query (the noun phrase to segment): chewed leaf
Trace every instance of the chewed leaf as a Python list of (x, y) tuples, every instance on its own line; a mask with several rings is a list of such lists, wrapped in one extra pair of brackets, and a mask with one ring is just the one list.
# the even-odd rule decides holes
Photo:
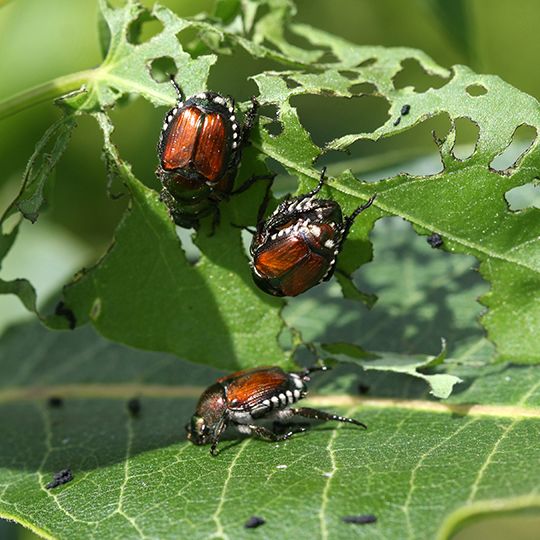
[[(65, 289), (65, 305), (73, 312), (78, 324), (91, 320), (97, 329), (109, 338), (144, 349), (172, 352), (185, 359), (232, 370), (260, 364), (270, 358), (272, 363), (285, 365), (287, 358), (275, 340), (283, 325), (278, 313), (283, 302), (277, 299), (269, 301), (252, 286), (238, 228), (222, 227), (210, 238), (200, 237), (198, 243), (202, 253), (197, 265), (193, 265), (187, 260), (164, 204), (159, 201), (158, 194), (144, 186), (121, 159), (111, 141), (112, 125), (105, 114), (97, 114), (97, 118), (105, 139), (104, 152), (129, 189), (132, 199), (131, 207), (116, 231), (114, 243), (98, 265), (82, 274)], [(221, 220), (231, 219), (224, 211)], [(258, 325), (257, 332), (245, 332)], [(233, 273), (228, 267), (240, 269)]]
[(19, 194), (4, 214), (3, 221), (12, 216), (15, 212), (20, 211), (24, 217), (32, 222), (36, 221), (42, 208), (46, 203), (46, 195), (47, 181), (58, 162), (63, 155), (70, 141), (72, 132), (76, 125), (73, 116), (64, 116), (50, 127), (43, 136), (36, 146), (35, 150), (28, 163), (24, 174), (21, 189)]
[[(224, 52), (243, 48), (255, 59), (272, 59), (287, 70), (267, 71), (253, 76), (261, 106), (276, 109), (276, 119), (261, 118), (254, 129), (242, 161), (241, 178), (266, 170), (261, 161), (270, 157), (299, 181), (299, 193), (314, 187), (321, 172), (317, 159), (330, 150), (346, 150), (356, 141), (376, 141), (399, 134), (439, 114), (449, 117), (450, 131), (436, 139), (443, 169), (430, 177), (399, 174), (371, 183), (347, 170), (330, 178), (320, 194), (338, 201), (347, 217), (376, 193), (374, 205), (357, 218), (338, 258), (336, 274), (345, 296), (373, 305), (374, 296), (356, 290), (352, 281), (355, 271), (373, 258), (370, 235), (377, 219), (396, 215), (410, 222), (418, 233), (441, 239), (440, 249), (474, 255), (480, 262), (480, 272), (491, 283), (491, 290), (480, 299), (489, 308), (482, 319), (502, 358), (523, 363), (540, 362), (537, 332), (540, 322), (539, 210), (534, 207), (511, 213), (504, 197), (510, 191), (535, 181), (540, 165), (538, 136), (514, 164), (501, 171), (493, 168), (494, 159), (503, 154), (521, 124), (538, 134), (540, 127), (539, 102), (493, 76), (478, 75), (462, 65), (445, 70), (425, 54), (414, 49), (357, 46), (325, 32), (293, 22), (295, 7), (290, 0), (266, 0), (262, 2), (219, 2), (216, 16), (185, 20), (158, 4), (149, 12), (136, 0), (129, 0), (117, 9), (101, 0), (101, 46), (106, 55), (102, 65), (90, 71), (84, 88), (64, 97), (64, 105), (79, 114), (106, 110), (127, 94), (139, 95), (156, 105), (172, 105), (177, 99), (164, 74), (173, 67), (186, 95), (207, 89), (210, 68)], [(119, 227), (111, 249), (95, 267), (66, 289), (66, 306), (75, 310), (79, 324), (89, 319), (107, 336), (140, 347), (172, 351), (192, 360), (239, 368), (269, 361), (283, 364), (285, 356), (276, 341), (284, 326), (279, 316), (283, 301), (263, 296), (253, 285), (239, 231), (230, 225), (253, 226), (265, 186), (260, 185), (221, 204), (222, 222), (215, 237), (206, 236), (205, 224), (194, 238), (203, 255), (195, 266), (188, 262), (157, 194), (135, 177), (109, 141), (108, 127), (105, 131), (106, 154), (130, 189), (131, 205)], [(315, 143), (293, 101), (300, 96), (334, 97), (351, 101), (369, 92), (385, 103), (383, 118), (372, 130), (333, 134), (326, 143)], [(33, 219), (44, 203), (44, 181), (52, 167), (45, 166), (26, 186), (18, 207)], [(465, 119), (477, 127), (478, 138), (473, 152), (459, 160), (454, 152), (457, 124)], [(429, 80), (426, 90), (410, 87), (404, 74), (411, 63), (424, 72)], [(149, 18), (159, 23), (159, 32), (141, 43), (140, 25)], [(200, 41), (193, 54), (178, 39), (185, 30), (198, 33)], [(68, 123), (58, 137), (51, 165), (62, 154), (71, 128)], [(17, 282), (4, 290), (24, 290), (25, 304), (33, 305), (31, 290)], [(159, 82), (153, 78), (155, 66), (167, 62)], [(451, 387), (447, 379), (435, 390), (442, 395)], [(290, 31), (300, 38), (291, 44), (287, 39)], [(265, 129), (274, 123), (280, 127), (277, 133)], [(196, 322), (207, 319), (210, 326), (196, 327)], [(9, 247), (13, 237), (5, 237), (2, 244)], [(306, 39), (314, 48), (297, 45)], [(153, 141), (157, 136), (159, 125), (152, 132)], [(419, 366), (409, 366), (418, 375)]]
[(423, 379), (431, 388), (430, 393), (436, 397), (444, 399), (449, 397), (454, 386), (462, 381), (458, 376), (442, 373), (433, 373), (427, 374), (422, 371), (442, 364), (446, 357), (446, 344), (443, 339), (441, 351), (437, 356), (423, 355), (406, 355), (395, 353), (382, 352), (368, 353), (356, 346), (349, 344), (331, 344), (321, 345), (318, 349), (321, 359), (330, 358), (339, 362), (346, 362), (360, 365), (364, 370), (385, 371), (400, 373)]
[[(349, 275), (369, 258), (369, 246), (366, 241), (374, 220), (383, 215), (399, 216), (407, 220), (422, 234), (436, 234), (445, 239), (442, 249), (473, 255), (480, 261), (480, 272), (492, 285), (491, 291), (480, 299), (489, 308), (482, 321), (502, 358), (522, 363), (540, 362), (540, 350), (537, 330), (540, 325), (540, 257), (540, 211), (532, 207), (520, 212), (510, 212), (504, 197), (508, 191), (529, 183), (537, 178), (540, 167), (540, 144), (538, 135), (513, 168), (503, 171), (492, 170), (491, 164), (510, 144), (517, 128), (525, 124), (538, 133), (540, 129), (540, 108), (537, 101), (494, 76), (478, 75), (465, 66), (455, 66), (449, 74), (423, 54), (406, 49), (386, 49), (356, 46), (323, 32), (296, 25), (294, 29), (316, 45), (330, 47), (337, 60), (321, 73), (299, 74), (287, 72), (286, 78), (296, 81), (294, 86), (287, 85), (282, 74), (274, 72), (257, 75), (254, 79), (259, 87), (262, 101), (277, 104), (294, 122), (299, 141), (305, 140), (309, 155), (304, 155), (299, 145), (291, 147), (287, 144), (287, 120), (280, 117), (284, 131), (276, 136), (264, 135), (259, 146), (263, 152), (282, 163), (290, 172), (311, 180), (310, 185), (317, 179), (317, 172), (311, 170), (309, 161), (330, 150), (346, 150), (355, 142), (363, 140), (374, 141), (397, 134), (442, 113), (450, 117), (451, 131), (437, 142), (444, 170), (428, 177), (401, 174), (376, 182), (363, 182), (347, 171), (328, 183), (333, 188), (332, 195), (348, 213), (377, 193), (370, 217), (358, 219), (348, 242), (359, 241), (359, 248), (341, 260), (343, 275)], [(289, 105), (291, 98), (301, 95), (330, 93), (335, 96), (350, 97), (352, 85), (370, 83), (390, 104), (387, 121), (371, 132), (346, 134), (329, 142), (324, 149), (318, 148), (301, 126), (295, 109)], [(442, 77), (443, 84), (418, 93), (410, 86), (395, 89), (395, 78), (407, 58), (414, 58), (426, 72)], [(473, 154), (462, 161), (453, 154), (456, 135), (455, 122), (465, 117), (478, 127), (478, 137)], [(346, 66), (349, 77), (342, 77), (339, 70)], [(473, 92), (474, 87), (483, 87), (483, 93)]]
[[(129, 0), (123, 8), (111, 8), (105, 0), (100, 0), (101, 17), (100, 22), (100, 32), (102, 49), (107, 53), (101, 66), (95, 70), (85, 87), (84, 93), (65, 100), (65, 105), (79, 112), (101, 110), (112, 107), (118, 99), (127, 93), (141, 95), (156, 105), (164, 105), (174, 101), (174, 91), (168, 84), (156, 82), (151, 76), (150, 67), (151, 62), (160, 58), (170, 58), (175, 62), (177, 69), (176, 78), (182, 82), (183, 90), (190, 95), (205, 89), (210, 67), (215, 63), (216, 57), (212, 55), (201, 56), (195, 59), (182, 49), (177, 38), (178, 33), (196, 24), (180, 19), (168, 9), (156, 4), (151, 13), (163, 26), (163, 30), (148, 41), (139, 44), (129, 42), (129, 29), (146, 10), (137, 2)], [(208, 26), (207, 31), (218, 32)]]

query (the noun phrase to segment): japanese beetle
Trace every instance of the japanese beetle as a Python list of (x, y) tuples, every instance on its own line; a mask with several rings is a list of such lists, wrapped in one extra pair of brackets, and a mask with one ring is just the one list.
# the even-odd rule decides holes
[[(186, 426), (187, 436), (192, 443), (199, 445), (211, 444), (210, 452), (213, 456), (217, 455), (217, 446), (220, 438), (228, 426), (232, 426), (241, 433), (258, 436), (262, 439), (275, 442), (288, 439), (296, 432), (305, 431), (306, 427), (289, 425), (289, 421), (296, 416), (326, 421), (331, 420), (355, 424), (367, 428), (362, 422), (311, 408), (290, 408), (290, 406), (307, 395), (306, 383), (310, 380), (310, 374), (316, 371), (326, 371), (327, 367), (317, 367), (306, 369), (301, 372), (286, 372), (278, 367), (260, 367), (234, 373), (219, 379), (204, 391), (200, 398), (194, 415)], [(288, 425), (285, 433), (278, 433), (254, 422), (265, 419)]]
[(268, 192), (259, 212), (259, 221), (251, 245), (250, 251), (252, 258), (251, 265), (253, 278), (257, 286), (265, 292), (275, 296), (296, 296), (316, 285), (331, 278), (335, 269), (336, 259), (356, 217), (373, 203), (375, 195), (363, 205), (354, 210), (350, 216), (343, 218), (341, 207), (336, 201), (316, 198), (324, 183), (325, 168), (323, 169), (318, 185), (315, 189), (301, 196), (285, 199), (265, 221), (262, 217), (268, 201)]
[[(236, 118), (234, 101), (213, 92), (202, 92), (185, 100), (181, 90), (175, 81), (170, 79), (178, 94), (178, 101), (175, 107), (166, 114), (158, 145), (159, 164), (156, 173), (163, 186), (161, 197), (176, 224), (185, 228), (198, 227), (200, 218), (213, 214), (216, 221), (219, 214), (218, 203), (233, 193), (233, 186), (243, 146), (247, 140), (255, 119), (259, 103), (252, 97), (252, 107), (247, 113), (244, 125), (240, 125)], [(243, 191), (253, 182), (249, 180), (237, 192)]]

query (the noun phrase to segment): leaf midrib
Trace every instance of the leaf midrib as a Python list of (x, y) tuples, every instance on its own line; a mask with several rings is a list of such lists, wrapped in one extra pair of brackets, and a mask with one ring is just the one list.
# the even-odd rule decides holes
[[(467, 241), (462, 238), (434, 226), (408, 214), (387, 205), (381, 204), (379, 200), (375, 199), (373, 206), (391, 215), (399, 216), (413, 224), (428, 230), (442, 234), (446, 238), (453, 241), (458, 244), (484, 255), (488, 258), (500, 260), (526, 269), (540, 275), (540, 271), (535, 267), (518, 260), (503, 255), (492, 251), (481, 245)], [(253, 146), (270, 157), (295, 170), (299, 173), (315, 180), (319, 180), (319, 175), (313, 169), (309, 168), (298, 167), (295, 163), (289, 160), (283, 160), (279, 153), (268, 152), (268, 148), (263, 147), (263, 145), (254, 143)], [(331, 187), (346, 195), (351, 196), (364, 202), (367, 202), (371, 195), (366, 195), (355, 192), (340, 184), (332, 183)], [(421, 176), (417, 177), (411, 176), (409, 178), (410, 182), (432, 181), (434, 176)], [(474, 164), (459, 170), (480, 168), (484, 171), (484, 166)], [(450, 175), (457, 171), (450, 171), (442, 174)], [(390, 190), (402, 186), (392, 186)], [(390, 189), (382, 189), (381, 192), (386, 192)]]
[[(83, 384), (41, 385), (0, 389), (0, 404), (14, 402), (37, 401), (59, 396), (66, 399), (111, 399), (126, 400), (134, 396), (158, 399), (182, 398), (197, 399), (205, 388), (201, 386), (182, 386), (134, 383), (100, 384)], [(313, 394), (305, 400), (317, 406), (355, 407), (415, 410), (419, 412), (432, 413), (457, 414), (463, 416), (482, 416), (506, 418), (540, 418), (540, 407), (526, 406), (521, 402), (517, 405), (489, 405), (445, 402), (416, 399), (403, 399), (367, 397), (338, 394), (323, 395)]]

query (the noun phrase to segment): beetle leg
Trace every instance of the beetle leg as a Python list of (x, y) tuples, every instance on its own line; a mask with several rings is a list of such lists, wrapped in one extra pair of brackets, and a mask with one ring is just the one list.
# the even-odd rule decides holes
[(264, 219), (264, 215), (268, 207), (271, 197), (271, 189), (273, 182), (273, 180), (267, 184), (264, 196), (259, 207), (257, 215), (257, 234), (263, 229), (265, 223)]
[(214, 206), (213, 211), (211, 227), (210, 231), (208, 235), (210, 237), (214, 236), (215, 233), (217, 228), (220, 223), (221, 219), (221, 213), (219, 208), (216, 204), (216, 206)]
[(282, 434), (278, 434), (265, 427), (252, 424), (246, 424), (241, 427), (249, 428), (250, 432), (255, 435), (264, 440), (273, 442), (277, 442), (289, 439), (292, 435), (296, 433), (305, 431), (306, 429), (302, 427), (298, 429), (294, 430), (290, 430)]
[(350, 229), (356, 217), (365, 210), (370, 207), (376, 198), (376, 193), (364, 204), (359, 207), (353, 211), (351, 215), (345, 218), (344, 223), (340, 245), (343, 243), (350, 231)]
[(266, 175), (253, 175), (243, 183), (236, 189), (231, 192), (231, 195), (235, 195), (243, 192), (253, 185), (256, 181), (261, 180), (270, 180), (270, 184), (271, 186), (274, 180), (278, 173), (273, 173)]
[(231, 226), (237, 228), (241, 229), (246, 231), (252, 235), (255, 235), (257, 231), (256, 230), (249, 227), (250, 226), (245, 226), (234, 223), (231, 222)]
[(217, 447), (220, 438), (226, 429), (229, 421), (228, 417), (224, 415), (220, 420), (212, 436), (212, 442), (210, 450), (211, 455), (214, 457), (218, 455), (217, 451)]
[(301, 196), (301, 199), (309, 198), (312, 197), (318, 193), (322, 188), (324, 184), (327, 167), (326, 166), (322, 168), (321, 174), (318, 183), (318, 185), (312, 190), (305, 194)]
[[(341, 230), (341, 236), (338, 247), (337, 252), (338, 253), (341, 251), (343, 244), (347, 237), (353, 224), (356, 217), (362, 212), (371, 206), (374, 201), (376, 197), (376, 193), (364, 204), (354, 210), (352, 214), (344, 219), (344, 223)], [(338, 259), (334, 258), (334, 262), (332, 266), (328, 271), (323, 281), (328, 281), (333, 276), (336, 269), (337, 260)]]
[(367, 429), (367, 426), (361, 422), (355, 419), (341, 416), (329, 413), (315, 409), (302, 407), (304, 408), (290, 409), (293, 415), (297, 415), (309, 418), (326, 421), (335, 421), (351, 423), (362, 427)]
[(174, 75), (170, 74), (169, 76), (171, 84), (172, 84), (176, 91), (178, 96), (179, 102), (183, 102), (184, 100), (184, 96), (183, 92), (178, 84), (174, 79)]
[(242, 135), (241, 144), (244, 145), (249, 137), (252, 128), (255, 122), (256, 117), (259, 106), (259, 103), (255, 97), (251, 97), (251, 104), (252, 102), (251, 108), (247, 111), (244, 124), (242, 130)]
[(310, 423), (306, 422), (293, 423), (287, 422), (283, 422), (278, 420), (273, 422), (273, 431), (278, 434), (283, 433), (289, 431), (293, 431), (294, 433), (307, 431), (310, 427)]

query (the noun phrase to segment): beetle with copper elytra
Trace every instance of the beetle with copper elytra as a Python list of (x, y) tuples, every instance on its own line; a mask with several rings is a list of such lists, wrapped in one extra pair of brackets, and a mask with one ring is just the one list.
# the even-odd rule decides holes
[(311, 191), (300, 196), (285, 199), (267, 219), (263, 217), (269, 197), (269, 189), (259, 211), (257, 230), (254, 234), (250, 250), (252, 257), (251, 265), (253, 278), (256, 285), (266, 293), (276, 296), (296, 296), (323, 281), (329, 280), (334, 272), (338, 255), (356, 217), (373, 203), (375, 194), (364, 204), (355, 209), (352, 214), (344, 218), (340, 206), (335, 200), (316, 198), (324, 183), (325, 169), (323, 169), (317, 187)]
[[(176, 224), (186, 228), (197, 227), (201, 218), (210, 215), (218, 216), (218, 203), (232, 194), (234, 183), (242, 149), (248, 138), (256, 116), (258, 102), (253, 97), (251, 109), (247, 112), (244, 124), (239, 124), (236, 117), (234, 100), (213, 92), (202, 92), (185, 100), (181, 90), (175, 81), (170, 79), (178, 94), (178, 101), (175, 107), (166, 114), (158, 145), (159, 164), (156, 173), (163, 186), (161, 197)], [(241, 192), (252, 183), (251, 178), (235, 192)]]
[(266, 427), (255, 423), (260, 420), (271, 420), (284, 424), (289, 424), (291, 419), (298, 416), (315, 420), (347, 422), (366, 428), (365, 424), (357, 420), (310, 408), (291, 408), (290, 406), (306, 396), (310, 374), (316, 371), (326, 371), (328, 367), (315, 367), (306, 369), (301, 372), (286, 372), (278, 367), (262, 367), (237, 372), (219, 379), (202, 393), (190, 423), (186, 425), (188, 440), (197, 445), (211, 444), (210, 453), (216, 456), (218, 442), (228, 426), (232, 426), (241, 433), (253, 435), (268, 441), (280, 441), (288, 439), (296, 432), (305, 431), (306, 427), (288, 425), (288, 430), (284, 433), (277, 433)]

